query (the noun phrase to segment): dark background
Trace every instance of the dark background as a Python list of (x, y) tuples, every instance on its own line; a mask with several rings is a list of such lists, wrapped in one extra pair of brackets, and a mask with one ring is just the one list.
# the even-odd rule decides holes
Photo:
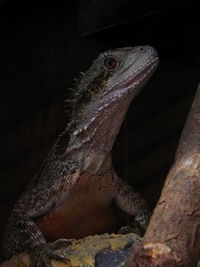
[(164, 180), (173, 161), (179, 138), (200, 78), (200, 59), (199, 20), (200, 10), (194, 1), (161, 1), (160, 5), (153, 1), (112, 0), (82, 0), (78, 1), (65, 1), (65, 5), (57, 2), (43, 6), (40, 2), (33, 4), (16, 1), (0, 1), (0, 233), (14, 202), (24, 188), (27, 182), (38, 169), (42, 160), (48, 152), (66, 122), (63, 101), (67, 88), (73, 85), (73, 77), (77, 76), (79, 72), (87, 70), (91, 63), (100, 52), (110, 48), (145, 44), (152, 45), (158, 50), (161, 60), (159, 69), (140, 95), (132, 103), (113, 150), (113, 161), (118, 174), (137, 189), (148, 201), (149, 205), (153, 208), (160, 194)]

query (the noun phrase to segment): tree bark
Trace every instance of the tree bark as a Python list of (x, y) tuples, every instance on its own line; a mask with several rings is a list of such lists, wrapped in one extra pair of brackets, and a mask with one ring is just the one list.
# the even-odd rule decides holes
[(168, 175), (160, 198), (153, 213), (148, 229), (142, 241), (134, 245), (130, 261), (130, 267), (152, 267), (156, 266), (163, 267), (170, 267), (177, 266), (191, 267), (196, 266), (200, 255), (200, 84), (199, 86), (194, 101), (181, 136), (174, 163)]

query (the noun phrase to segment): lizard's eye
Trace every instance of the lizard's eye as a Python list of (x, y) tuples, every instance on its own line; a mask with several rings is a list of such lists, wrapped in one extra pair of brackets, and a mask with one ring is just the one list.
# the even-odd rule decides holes
[(118, 67), (119, 63), (118, 62), (115, 58), (111, 57), (106, 57), (103, 62), (104, 66), (105, 69), (109, 71), (113, 71), (114, 70)]

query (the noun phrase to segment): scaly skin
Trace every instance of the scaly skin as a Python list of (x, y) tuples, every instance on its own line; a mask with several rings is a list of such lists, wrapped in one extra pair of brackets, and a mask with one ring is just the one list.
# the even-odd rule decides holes
[[(34, 267), (45, 266), (51, 266), (50, 258), (64, 259), (62, 255), (57, 254), (54, 250), (64, 243), (68, 244), (67, 238), (80, 238), (88, 235), (113, 231), (117, 229), (117, 224), (113, 207), (113, 201), (127, 214), (132, 215), (136, 226), (144, 230), (148, 224), (149, 216), (143, 198), (122, 180), (118, 178), (111, 164), (111, 153), (112, 147), (128, 108), (133, 98), (138, 94), (155, 70), (158, 64), (157, 52), (150, 46), (130, 48), (123, 48), (107, 51), (99, 56), (93, 63), (89, 70), (83, 75), (79, 85), (74, 89), (72, 102), (73, 106), (73, 113), (69, 124), (58, 139), (38, 173), (33, 178), (16, 204), (3, 234), (2, 245), (5, 256), (9, 257), (24, 250), (28, 250), (30, 257), (30, 266)], [(47, 241), (55, 241), (48, 244)]]

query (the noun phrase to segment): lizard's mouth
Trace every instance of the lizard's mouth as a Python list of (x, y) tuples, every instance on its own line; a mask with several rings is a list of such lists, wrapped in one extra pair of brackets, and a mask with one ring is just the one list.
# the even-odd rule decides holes
[(144, 86), (158, 66), (159, 62), (159, 58), (157, 57), (156, 57), (152, 59), (151, 58), (150, 62), (141, 69), (139, 69), (136, 73), (132, 74), (129, 76), (119, 84), (116, 86), (112, 88), (112, 92), (110, 94), (109, 100), (112, 101), (114, 101), (128, 94), (130, 94), (134, 96), (138, 93), (139, 93), (140, 89)]
[(159, 58), (157, 57), (156, 57), (148, 64), (142, 69), (137, 71), (137, 73), (133, 76), (132, 76), (122, 83), (120, 86), (122, 86), (122, 88), (126, 89), (130, 88), (134, 85), (136, 85), (145, 80), (151, 76), (152, 72), (154, 72), (157, 67), (159, 62)]

